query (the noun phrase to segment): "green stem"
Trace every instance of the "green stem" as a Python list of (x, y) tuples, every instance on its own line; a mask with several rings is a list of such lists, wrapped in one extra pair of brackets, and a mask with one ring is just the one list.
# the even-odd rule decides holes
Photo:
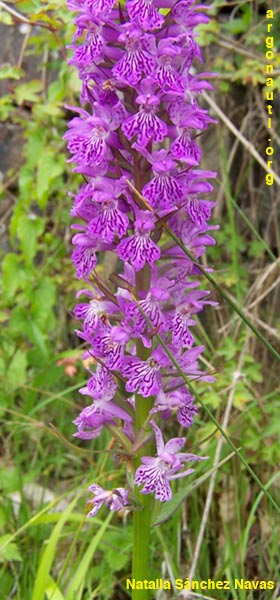
[[(132, 578), (137, 581), (142, 581), (146, 579), (150, 579), (149, 575), (150, 567), (150, 538), (151, 522), (154, 500), (152, 496), (140, 494), (142, 493), (135, 487), (135, 494), (139, 504), (139, 509), (134, 510), (133, 519), (133, 547), (132, 570)], [(147, 419), (154, 402), (153, 397), (144, 398), (140, 395), (136, 395), (135, 402), (135, 436), (140, 432)], [(150, 270), (147, 265), (144, 269), (136, 274), (136, 285), (137, 295), (140, 290), (145, 290), (149, 289), (150, 283)], [(134, 460), (134, 473), (141, 463), (141, 457), (145, 455), (150, 455), (153, 451), (153, 442), (149, 441), (142, 447), (138, 450), (137, 455)], [(133, 589), (132, 596), (132, 600), (149, 600), (150, 596), (149, 590), (137, 589)], [(137, 356), (145, 361), (150, 355), (150, 349), (145, 348), (139, 339), (137, 342)]]
[[(135, 493), (140, 503), (140, 508), (134, 511), (133, 518), (133, 548), (132, 571), (132, 578), (141, 582), (146, 579), (150, 579), (149, 570), (150, 572), (150, 542), (151, 520), (153, 508), (153, 497), (149, 495), (145, 496), (135, 489)], [(132, 593), (132, 600), (150, 600), (149, 590), (141, 590), (134, 589)], [(135, 458), (135, 468), (138, 466), (140, 457)], [(144, 454), (150, 453), (146, 445)], [(143, 400), (143, 398), (139, 398), (139, 400)]]

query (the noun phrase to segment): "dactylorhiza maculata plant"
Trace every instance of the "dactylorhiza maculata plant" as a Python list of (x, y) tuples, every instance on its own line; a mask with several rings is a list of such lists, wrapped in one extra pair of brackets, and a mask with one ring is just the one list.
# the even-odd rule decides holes
[[(141, 559), (134, 558), (134, 574), (136, 578), (147, 577), (143, 547), (147, 549), (153, 498), (162, 502), (169, 501), (172, 496), (171, 481), (193, 473), (188, 463), (204, 458), (181, 450), (185, 443), (185, 437), (175, 437), (166, 442), (165, 425), (173, 416), (181, 427), (190, 428), (197, 412), (194, 399), (159, 340), (163, 341), (173, 357), (190, 380), (202, 379), (211, 382), (213, 378), (201, 370), (198, 361), (204, 347), (196, 345), (192, 330), (196, 323), (195, 315), (211, 302), (208, 291), (199, 291), (197, 278), (201, 275), (198, 263), (207, 245), (215, 243), (208, 231), (215, 228), (208, 223), (214, 203), (204, 198), (214, 188), (206, 179), (215, 177), (215, 173), (200, 169), (201, 151), (196, 142), (197, 136), (206, 129), (212, 120), (196, 99), (203, 90), (212, 87), (205, 79), (206, 73), (196, 74), (192, 64), (194, 59), (202, 60), (194, 31), (198, 24), (208, 22), (208, 17), (190, 0), (129, 0), (119, 4), (112, 0), (68, 0), (68, 8), (76, 12), (71, 64), (77, 67), (81, 81), (81, 107), (67, 107), (78, 114), (70, 122), (65, 138), (77, 172), (82, 174), (84, 181), (74, 199), (72, 214), (76, 219), (72, 256), (78, 278), (86, 282), (73, 313), (82, 324), (78, 336), (89, 346), (85, 356), (95, 360), (88, 383), (79, 392), (88, 398), (88, 403), (74, 422), (77, 427), (76, 436), (83, 439), (95, 439), (106, 426), (133, 461), (133, 467), (127, 474), (127, 481), (113, 490), (105, 490), (95, 483), (89, 488), (93, 493), (89, 515), (94, 516), (103, 504), (113, 511), (128, 505), (134, 508), (135, 546), (142, 544)], [(106, 252), (118, 257), (118, 270), (105, 280), (96, 267)], [(166, 234), (163, 222), (177, 235), (193, 257), (193, 262)]]

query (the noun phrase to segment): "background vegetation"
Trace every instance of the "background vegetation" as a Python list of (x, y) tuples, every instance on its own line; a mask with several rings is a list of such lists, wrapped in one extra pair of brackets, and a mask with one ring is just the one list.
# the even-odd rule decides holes
[[(1, 53), (0, 83), (1, 207), (2, 301), (0, 314), (1, 440), (0, 484), (2, 496), (0, 507), (0, 567), (1, 597), (19, 600), (126, 600), (125, 579), (130, 573), (131, 535), (131, 515), (118, 515), (85, 520), (88, 485), (94, 481), (115, 485), (116, 473), (124, 468), (107, 434), (93, 443), (73, 440), (73, 422), (83, 402), (77, 391), (87, 376), (71, 312), (78, 289), (70, 259), (70, 194), (79, 186), (78, 176), (71, 175), (62, 138), (69, 116), (63, 105), (76, 103), (80, 86), (75, 72), (67, 65), (65, 48), (71, 39), (71, 16), (61, 0), (22, 0), (7, 4), (0, 1)], [(274, 37), (280, 39), (280, 9), (266, 2), (213, 0), (210, 25), (201, 27), (199, 35), (204, 46), (205, 70), (215, 72), (210, 113), (215, 116), (215, 104), (223, 111), (218, 124), (201, 136), (205, 168), (218, 170), (219, 176), (214, 196), (217, 202), (213, 221), (221, 226), (216, 234), (217, 246), (208, 249), (207, 264), (215, 267), (215, 278), (274, 347), (279, 350), (279, 272), (278, 185), (265, 186), (265, 172), (253, 155), (256, 151), (263, 158), (268, 137), (273, 136), (275, 156), (279, 155), (279, 61), (275, 63), (274, 131), (268, 133), (264, 96), (265, 66), (266, 8), (275, 8)], [(205, 591), (203, 597), (225, 600), (266, 600), (278, 597), (279, 547), (279, 521), (272, 505), (236, 455), (215, 468), (232, 453), (203, 409), (188, 436), (188, 446), (210, 456), (208, 473), (203, 462), (190, 486), (183, 482), (178, 483), (180, 510), (172, 514), (168, 522), (154, 527), (153, 576), (171, 579), (193, 575), (195, 579), (226, 579), (275, 580), (274, 591)], [(207, 309), (199, 321), (199, 335), (206, 348), (204, 356), (206, 368), (218, 372), (215, 385), (199, 384), (197, 391), (274, 498), (279, 498), (280, 425), (279, 416), (279, 382), (276, 359), (228, 305), (215, 289), (212, 297), (219, 300), (219, 309)], [(158, 600), (169, 597), (159, 592)]]

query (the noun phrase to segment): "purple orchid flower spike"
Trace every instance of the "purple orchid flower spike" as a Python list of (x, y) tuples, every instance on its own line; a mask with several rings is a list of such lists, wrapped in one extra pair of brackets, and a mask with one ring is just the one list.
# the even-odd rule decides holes
[(194, 472), (192, 468), (182, 471), (181, 470), (185, 463), (191, 461), (197, 461), (204, 460), (208, 457), (202, 457), (192, 454), (179, 452), (185, 443), (185, 438), (174, 438), (169, 440), (165, 445), (161, 431), (152, 419), (151, 424), (155, 432), (157, 455), (155, 458), (147, 456), (142, 457), (142, 465), (136, 470), (134, 483), (138, 486), (143, 485), (141, 492), (145, 494), (155, 493), (155, 499), (159, 500), (163, 502), (171, 500), (172, 496), (170, 481), (179, 478), (184, 477)]
[[(202, 370), (201, 357), (203, 350), (194, 332), (198, 314), (208, 305), (215, 305), (208, 292), (197, 289), (202, 275), (200, 267), (201, 258), (214, 240), (210, 233), (218, 227), (209, 223), (215, 202), (207, 197), (214, 189), (209, 181), (217, 174), (200, 168), (202, 152), (199, 146), (200, 134), (215, 122), (198, 103), (204, 89), (211, 89), (208, 74), (196, 69), (195, 61), (203, 62), (194, 27), (209, 20), (204, 13), (207, 7), (190, 0), (66, 0), (69, 10), (75, 11), (74, 22), (76, 29), (69, 47), (73, 52), (70, 64), (76, 66), (81, 83), (80, 107), (67, 107), (75, 113), (64, 137), (76, 172), (82, 175), (80, 190), (74, 194), (71, 215), (75, 218), (72, 257), (78, 280), (84, 280), (73, 315), (82, 324), (76, 335), (87, 345), (84, 355), (90, 377), (79, 393), (90, 398), (90, 405), (84, 407), (74, 422), (78, 439), (93, 440), (106, 428), (125, 457), (128, 488), (116, 487), (109, 491), (94, 483), (89, 489), (93, 494), (89, 516), (95, 516), (102, 505), (115, 512), (128, 505), (128, 490), (133, 510), (133, 547), (132, 576), (136, 582), (148, 574), (151, 521), (154, 499), (166, 502), (172, 499), (171, 482), (195, 472), (188, 464), (206, 459), (182, 450), (186, 438), (177, 436), (165, 442), (164, 426), (174, 418), (175, 428), (192, 426), (197, 412), (193, 389), (202, 380), (211, 383), (214, 377)], [(178, 366), (190, 380), (189, 389), (178, 371)], [(148, 421), (152, 430), (145, 436)], [(123, 468), (115, 475), (125, 476)], [(182, 244), (176, 244), (173, 232)], [(154, 454), (153, 434), (157, 443)], [(148, 495), (141, 503), (141, 494)]]
[[(76, 29), (69, 47), (72, 51), (71, 65), (76, 66), (81, 83), (80, 107), (66, 107), (74, 113), (64, 138), (76, 173), (82, 176), (81, 188), (73, 196), (71, 215), (75, 218), (72, 256), (77, 278), (84, 282), (73, 315), (81, 324), (77, 336), (87, 345), (84, 357), (90, 363), (88, 383), (80, 389), (81, 397), (90, 396), (90, 405), (84, 407), (74, 422), (77, 438), (94, 439), (106, 428), (119, 440), (136, 447), (142, 428), (152, 418), (151, 424), (156, 439), (157, 455), (152, 457), (151, 444), (146, 439), (141, 467), (136, 456), (135, 491), (139, 501), (139, 493), (152, 494), (163, 502), (171, 499), (171, 481), (188, 475), (194, 471), (186, 466), (188, 462), (202, 460), (199, 456), (180, 451), (186, 440), (175, 437), (165, 443), (160, 427), (173, 417), (176, 426), (191, 427), (197, 412), (193, 397), (175, 367), (171, 356), (194, 384), (204, 379), (208, 384), (215, 379), (203, 371), (199, 360), (203, 351), (194, 333), (197, 315), (208, 305), (216, 306), (208, 292), (198, 289), (201, 258), (214, 240), (210, 233), (218, 227), (209, 223), (215, 202), (205, 197), (214, 190), (210, 181), (217, 174), (200, 168), (202, 152), (198, 145), (201, 133), (214, 121), (198, 103), (203, 90), (211, 88), (208, 73), (196, 73), (194, 61), (203, 61), (194, 29), (198, 24), (209, 22), (203, 7), (192, 0), (125, 0), (119, 3), (114, 0), (66, 0), (69, 10), (75, 11), (74, 22)], [(127, 503), (127, 493), (122, 487), (108, 492), (95, 484), (90, 488), (94, 495), (90, 515), (94, 515), (103, 503), (112, 511)], [(194, 258), (188, 257), (167, 232), (168, 226)]]

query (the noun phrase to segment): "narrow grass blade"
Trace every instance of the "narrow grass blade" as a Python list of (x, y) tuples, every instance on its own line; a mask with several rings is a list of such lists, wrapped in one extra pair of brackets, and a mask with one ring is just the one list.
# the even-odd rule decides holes
[(251, 230), (258, 241), (260, 242), (264, 249), (273, 261), (275, 262), (279, 261), (279, 258), (273, 253), (268, 245), (256, 229), (253, 224), (244, 212), (237, 203), (231, 194), (229, 192), (229, 197), (230, 201), (233, 205), (236, 210), (240, 215), (244, 221)]
[(42, 555), (36, 577), (32, 596), (32, 600), (44, 600), (45, 592), (48, 586), (51, 566), (54, 560), (57, 546), (61, 532), (69, 516), (72, 512), (79, 496), (76, 496), (63, 513), (54, 528)]
[(93, 538), (84, 555), (82, 560), (77, 569), (74, 576), (71, 581), (66, 594), (65, 600), (80, 600), (82, 594), (84, 581), (87, 572), (96, 550), (106, 530), (109, 525), (113, 515), (112, 511), (107, 517)]
[(47, 600), (65, 600), (65, 598), (62, 594), (55, 581), (49, 576), (49, 582), (46, 591)]
[[(247, 524), (244, 531), (243, 540), (241, 551), (241, 562), (244, 563), (246, 556), (246, 551), (248, 543), (249, 535), (252, 526), (255, 518), (255, 513), (260, 502), (264, 494), (263, 489), (258, 495), (255, 500), (252, 506), (247, 522)], [(280, 476), (280, 471), (273, 475), (269, 481), (264, 485), (265, 489), (268, 489)]]

